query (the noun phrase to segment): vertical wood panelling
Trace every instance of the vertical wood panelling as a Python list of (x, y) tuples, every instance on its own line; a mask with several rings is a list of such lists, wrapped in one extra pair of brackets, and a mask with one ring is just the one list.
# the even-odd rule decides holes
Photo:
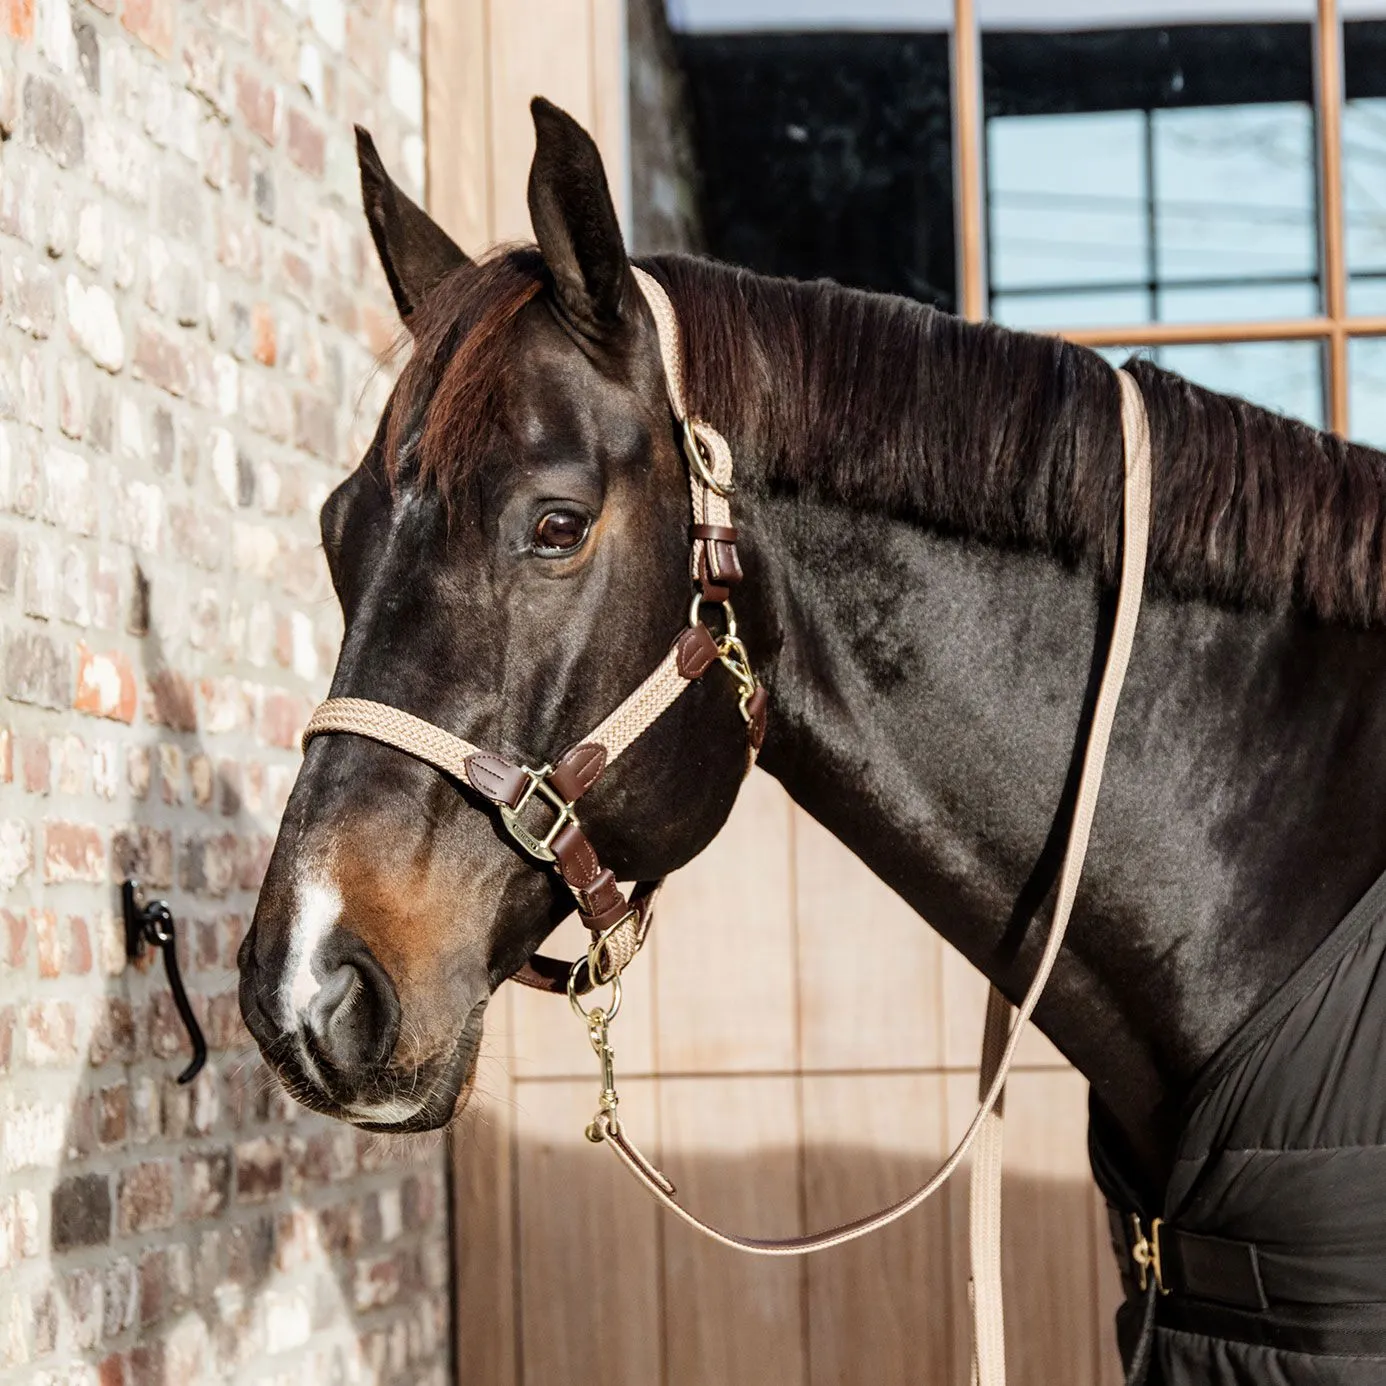
[(670, 881), (661, 900), (656, 927), (659, 931), (657, 1056), (661, 1071), (669, 1072), (793, 1071), (797, 1058), (794, 918), (790, 828), (792, 805), (780, 787), (757, 770), (747, 780), (728, 824), (704, 854)]
[[(1094, 1260), (1095, 1211), (1086, 1156), (1086, 1084), (1074, 1071), (1019, 1073), (1008, 1084), (1006, 1103), (1006, 1154), (1003, 1190), (1003, 1281), (1005, 1297), (1007, 1361), (1010, 1386), (1097, 1386), (1097, 1278)], [(966, 1179), (961, 1174), (949, 1188), (954, 1257), (952, 1288), (954, 1321), (966, 1334), (968, 1260)], [(973, 1075), (950, 1075), (946, 1081), (950, 1147), (960, 1138), (977, 1105), (977, 1083)], [(954, 1366), (954, 1384), (967, 1386), (966, 1352)]]
[[(584, 1140), (582, 1130), (595, 1109), (596, 1083), (576, 1081), (520, 1084), (516, 1113), (518, 1182), (522, 1191), (518, 1216), (523, 1380), (526, 1386), (553, 1386), (557, 1383), (598, 1381), (615, 1386), (650, 1386), (660, 1380), (662, 1331), (659, 1297), (659, 1233), (656, 1207), (648, 1197), (632, 1197), (629, 1178), (612, 1157)], [(647, 1082), (626, 1084), (632, 1106), (652, 1107)]]
[(1095, 1184), (1090, 1186), (1093, 1203), (1093, 1260), (1096, 1282), (1096, 1341), (1097, 1377), (1102, 1386), (1123, 1386), (1125, 1375), (1116, 1345), (1115, 1316), (1123, 1298), (1118, 1265), (1112, 1248), (1106, 1204)]
[(487, 1096), (472, 1105), (449, 1134), (453, 1169), (452, 1228), (457, 1338), (460, 1354), (470, 1380), (485, 1381), (490, 1386), (519, 1386), (516, 1361), (515, 1270), (513, 1255), (513, 1223), (517, 1193), (512, 1179), (513, 1093), (505, 1063), (485, 1058), (478, 1064), (477, 1089)]
[(626, 47), (626, 0), (590, 0), (592, 11), (593, 94), (592, 133), (603, 153), (612, 195), (623, 226), (629, 234), (630, 220), (629, 191), (629, 113)]
[(427, 166), (426, 181), (427, 203), (432, 214), (469, 254), (487, 248), (495, 238), (492, 211), (488, 35), (491, 0), (436, 0), (426, 6), (424, 15)]
[[(950, 1231), (946, 1201), (940, 1198), (882, 1233), (808, 1259), (809, 1379), (812, 1386), (908, 1386), (949, 1380), (956, 1338), (966, 1356), (966, 1325), (952, 1325)], [(808, 1076), (804, 1080), (806, 1222), (814, 1230), (860, 1217), (909, 1193), (936, 1167), (945, 1153), (944, 1079), (939, 1075), (867, 1075), (846, 1077)]]
[[(666, 1171), (692, 1209), (749, 1235), (784, 1236), (800, 1232), (800, 1163), (802, 1142), (795, 1078), (729, 1077), (661, 1080), (661, 1127), (668, 1152)], [(670, 1386), (768, 1386), (806, 1386), (803, 1307), (804, 1263), (745, 1256), (710, 1242), (671, 1218), (665, 1226), (665, 1315)]]
[(806, 1069), (936, 1068), (941, 1063), (941, 942), (924, 921), (813, 819), (796, 808), (794, 865), (798, 923), (802, 1066)]
[(542, 95), (559, 105), (590, 130), (594, 120), (591, 0), (493, 0), (491, 15), (491, 120), (493, 135), (494, 229), (497, 240), (532, 240), (526, 197), (528, 174), (534, 148), (534, 133), (528, 105), (534, 95)]

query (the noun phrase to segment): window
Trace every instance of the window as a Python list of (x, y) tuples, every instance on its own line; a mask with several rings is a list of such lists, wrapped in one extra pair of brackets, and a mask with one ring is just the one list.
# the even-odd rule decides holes
[[(1119, 360), (1137, 350), (1197, 381), (1386, 447), (1386, 0), (1045, 0), (934, 0), (914, 6), (839, 0), (755, 0), (771, 19), (763, 24), (741, 3), (736, 25), (705, 24), (679, 36), (692, 96), (710, 250), (767, 272), (817, 276), (902, 293), (1022, 328), (1060, 332)], [(686, 11), (715, 12), (713, 0), (685, 0)]]

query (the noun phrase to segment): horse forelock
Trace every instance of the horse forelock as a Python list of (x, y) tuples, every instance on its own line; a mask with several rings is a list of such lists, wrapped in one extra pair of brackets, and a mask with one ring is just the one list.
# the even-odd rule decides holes
[(432, 289), (409, 326), (412, 350), (395, 387), (383, 442), (385, 470), (392, 487), (407, 475), (424, 485), (434, 485), (448, 499), (474, 474), (505, 403), (508, 374), (516, 354), (516, 321), (521, 309), (540, 292), (545, 282), (542, 259), (533, 247), (510, 247), (455, 269)]

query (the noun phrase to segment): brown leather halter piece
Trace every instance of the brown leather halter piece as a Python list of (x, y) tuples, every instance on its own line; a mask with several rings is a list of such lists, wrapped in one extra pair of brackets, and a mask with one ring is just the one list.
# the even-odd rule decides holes
[[(356, 698), (332, 698), (320, 705), (304, 730), (303, 745), (322, 733), (347, 732), (374, 738), (438, 767), (495, 805), (520, 850), (555, 869), (576, 898), (579, 914), (593, 936), (586, 958), (571, 964), (536, 955), (514, 977), (546, 991), (567, 992), (601, 1064), (602, 1094), (587, 1137), (609, 1146), (655, 1199), (698, 1232), (733, 1249), (765, 1256), (797, 1256), (833, 1247), (886, 1227), (938, 1192), (972, 1152), (970, 1219), (973, 1320), (973, 1382), (978, 1386), (1005, 1386), (1000, 1254), (1001, 1118), (1006, 1081), (1024, 1031), (1059, 956), (1081, 876), (1117, 704), (1131, 653), (1144, 584), (1151, 490), (1150, 426), (1135, 379), (1118, 370), (1124, 455), (1123, 548), (1115, 623), (1096, 701), (1049, 933), (1035, 974), (1017, 1012), (995, 987), (989, 997), (980, 1074), (979, 1109), (956, 1147), (924, 1186), (880, 1212), (816, 1234), (779, 1240), (742, 1237), (706, 1224), (678, 1201), (673, 1183), (633, 1144), (617, 1114), (618, 1101), (609, 1028), (621, 1003), (621, 973), (646, 938), (660, 881), (640, 882), (627, 898), (580, 828), (574, 807), (615, 759), (717, 661), (731, 671), (747, 728), (748, 772), (763, 741), (768, 700), (738, 636), (729, 594), (742, 575), (730, 513), (732, 459), (726, 440), (708, 424), (690, 417), (684, 405), (678, 323), (663, 287), (638, 267), (634, 272), (657, 325), (671, 410), (682, 429), (693, 505), (691, 572), (695, 588), (689, 623), (659, 666), (593, 731), (540, 770), (520, 765), (391, 706)], [(555, 814), (541, 837), (520, 820), (538, 798)], [(723, 605), (726, 632), (716, 639), (699, 618), (704, 603)], [(578, 998), (592, 987), (611, 984), (610, 1003), (585, 1008)]]
[[(681, 430), (692, 501), (690, 574), (695, 585), (689, 621), (660, 665), (592, 732), (538, 770), (518, 764), (392, 706), (360, 698), (331, 698), (316, 708), (303, 733), (302, 745), (325, 733), (353, 733), (380, 741), (439, 768), (497, 807), (503, 823), (521, 852), (553, 868), (574, 896), (579, 916), (594, 938), (587, 957), (573, 964), (536, 954), (515, 973), (513, 979), (545, 991), (583, 993), (619, 974), (645, 941), (661, 880), (638, 882), (627, 898), (609, 868), (603, 867), (575, 812), (578, 801), (625, 750), (717, 662), (733, 676), (746, 729), (748, 772), (764, 740), (768, 698), (754, 674), (738, 632), (729, 596), (743, 577), (728, 501), (734, 489), (731, 451), (724, 438), (707, 423), (690, 417), (684, 402), (678, 321), (662, 285), (637, 267), (633, 271), (657, 326), (670, 407)], [(721, 605), (725, 630), (718, 639), (700, 619), (703, 605)], [(526, 825), (543, 805), (553, 816), (542, 833)]]

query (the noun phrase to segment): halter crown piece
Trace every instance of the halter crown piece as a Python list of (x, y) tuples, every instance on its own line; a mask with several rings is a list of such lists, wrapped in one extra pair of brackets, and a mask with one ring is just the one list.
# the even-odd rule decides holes
[[(658, 666), (599, 725), (551, 762), (522, 766), (393, 706), (355, 697), (330, 698), (317, 707), (303, 732), (303, 749), (318, 735), (346, 732), (368, 737), (425, 761), (462, 782), (495, 807), (519, 851), (554, 869), (573, 894), (579, 916), (593, 936), (587, 956), (572, 965), (536, 954), (516, 972), (514, 979), (546, 991), (581, 995), (596, 985), (615, 981), (647, 937), (660, 881), (638, 882), (628, 899), (610, 870), (603, 867), (579, 823), (575, 805), (607, 769), (714, 664), (721, 663), (731, 674), (746, 727), (748, 771), (764, 741), (768, 696), (754, 674), (738, 632), (729, 596), (742, 577), (729, 501), (734, 488), (732, 454), (724, 437), (708, 424), (690, 416), (684, 403), (678, 321), (664, 288), (644, 270), (631, 267), (656, 324), (670, 407), (679, 426), (689, 471), (692, 508), (690, 572), (694, 586), (689, 622)], [(724, 633), (716, 638), (700, 618), (704, 603), (723, 607)], [(552, 819), (542, 829), (533, 822), (546, 807)]]
[[(462, 781), (495, 806), (520, 851), (554, 868), (572, 891), (592, 938), (586, 957), (570, 965), (537, 955), (514, 975), (520, 982), (570, 996), (600, 1063), (602, 1089), (588, 1139), (607, 1144), (657, 1201), (696, 1230), (726, 1246), (761, 1256), (797, 1256), (843, 1244), (887, 1226), (937, 1193), (972, 1152), (970, 1207), (974, 1386), (1005, 1386), (1000, 1254), (1001, 1114), (1006, 1080), (1023, 1033), (1060, 953), (1085, 857), (1116, 708), (1134, 640), (1144, 581), (1151, 494), (1151, 436), (1140, 388), (1127, 372), (1116, 371), (1124, 448), (1123, 543), (1116, 615), (1088, 735), (1069, 836), (1057, 884), (1053, 919), (1037, 968), (1017, 1013), (994, 987), (989, 998), (976, 1114), (956, 1147), (926, 1183), (888, 1208), (826, 1231), (779, 1241), (738, 1236), (706, 1224), (678, 1201), (674, 1186), (633, 1143), (620, 1120), (609, 1028), (621, 1002), (621, 973), (646, 938), (660, 881), (638, 882), (628, 900), (579, 827), (574, 805), (616, 759), (717, 661), (733, 676), (747, 731), (749, 770), (763, 741), (768, 701), (739, 638), (729, 597), (742, 575), (728, 500), (733, 490), (732, 456), (724, 438), (708, 424), (690, 417), (683, 401), (678, 322), (663, 287), (638, 267), (633, 272), (656, 322), (670, 406), (682, 433), (692, 496), (691, 573), (694, 589), (689, 622), (658, 667), (589, 735), (539, 770), (517, 765), (397, 708), (363, 699), (335, 697), (318, 706), (304, 731), (303, 744), (326, 732), (364, 735), (424, 760)], [(554, 817), (540, 837), (521, 820), (540, 799)], [(699, 618), (704, 603), (723, 606), (725, 631), (716, 639)], [(586, 1008), (579, 998), (593, 987), (611, 984), (610, 1002)], [(1149, 1333), (1158, 1282), (1158, 1261), (1145, 1316)]]

